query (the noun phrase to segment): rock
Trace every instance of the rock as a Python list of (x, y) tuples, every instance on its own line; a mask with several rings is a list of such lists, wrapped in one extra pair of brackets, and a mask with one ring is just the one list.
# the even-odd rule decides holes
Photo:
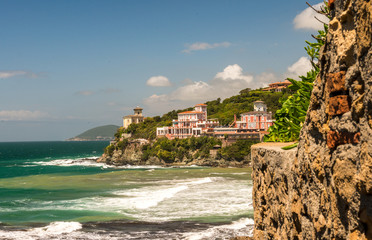
[(279, 148), (273, 149), (273, 146), (258, 145), (252, 147), (253, 180), (254, 190), (253, 194), (255, 226), (254, 239), (372, 239), (372, 76), (372, 2), (364, 0), (330, 1), (332, 18), (329, 24), (329, 33), (320, 54), (320, 72), (315, 82), (308, 112), (300, 137), (298, 150), (285, 156)]

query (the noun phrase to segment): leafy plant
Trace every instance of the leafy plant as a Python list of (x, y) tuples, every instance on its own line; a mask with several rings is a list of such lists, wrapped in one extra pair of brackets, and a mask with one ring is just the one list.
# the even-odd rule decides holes
[[(273, 126), (269, 128), (269, 134), (265, 136), (264, 141), (267, 142), (271, 141), (284, 142), (297, 141), (299, 137), (306, 116), (310, 101), (311, 94), (313, 87), (313, 83), (319, 72), (319, 63), (318, 61), (320, 48), (324, 45), (328, 31), (328, 25), (324, 23), (324, 30), (319, 30), (317, 36), (312, 37), (317, 41), (313, 43), (306, 41), (307, 46), (305, 48), (313, 68), (304, 76), (299, 76), (300, 81), (288, 78), (288, 80), (293, 84), (288, 87), (295, 92), (284, 101), (283, 100), (281, 109), (277, 110), (275, 116), (276, 121)], [(316, 12), (329, 16), (328, 2), (324, 2), (326, 6)]]

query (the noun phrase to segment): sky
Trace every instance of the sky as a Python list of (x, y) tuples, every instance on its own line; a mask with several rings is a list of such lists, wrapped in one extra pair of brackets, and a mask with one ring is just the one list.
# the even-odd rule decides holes
[[(271, 82), (282, 81), (288, 77), (295, 77), (311, 69), (304, 48), (306, 40), (312, 41), (311, 35), (323, 26), (313, 17), (316, 13), (307, 6), (305, 1), (291, 0), (286, 1), (268, 0), (264, 2), (248, 0), (135, 0), (67, 0), (63, 1), (37, 0), (0, 0), (0, 82), (0, 142), (11, 141), (39, 141), (62, 140), (75, 136), (91, 128), (109, 124), (122, 125), (122, 116), (133, 114), (133, 107), (141, 106), (145, 116), (161, 115), (173, 109), (181, 109), (219, 98), (223, 99), (238, 94), (241, 89), (265, 87)], [(321, 1), (307, 1), (318, 8)]]

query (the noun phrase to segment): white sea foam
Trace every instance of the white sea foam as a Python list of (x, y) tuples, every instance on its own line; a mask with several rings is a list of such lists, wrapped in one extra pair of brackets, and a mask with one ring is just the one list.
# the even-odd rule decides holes
[(160, 166), (150, 165), (136, 165), (138, 166), (131, 165), (127, 165), (119, 166), (109, 165), (105, 163), (100, 163), (95, 161), (99, 158), (97, 157), (90, 157), (88, 158), (64, 159), (59, 159), (48, 161), (28, 162), (27, 161), (28, 165), (23, 165), (23, 167), (29, 167), (37, 165), (48, 166), (59, 166), (63, 167), (76, 166), (83, 166), (94, 167), (107, 168), (128, 169), (153, 169), (164, 168)]
[(29, 231), (31, 235), (32, 234), (35, 234), (40, 235), (44, 234), (49, 235), (57, 235), (66, 233), (70, 233), (77, 230), (81, 229), (82, 227), (81, 223), (77, 222), (52, 222), (47, 226), (39, 228), (35, 228)]
[(26, 231), (5, 231), (1, 230), (0, 233), (0, 239), (20, 239), (24, 240), (45, 239), (58, 239), (58, 236), (63, 234), (68, 234), (78, 230), (82, 228), (82, 227), (81, 223), (75, 222), (53, 222), (48, 225), (44, 227), (37, 228), (33, 228)]
[[(160, 203), (167, 199), (171, 199), (178, 193), (186, 190), (192, 185), (196, 185), (208, 183), (212, 182), (212, 178), (209, 177), (205, 178), (180, 181), (175, 184), (167, 185), (154, 186), (135, 189), (124, 191), (119, 191), (113, 194), (115, 194), (123, 197), (121, 198), (106, 199), (106, 204), (111, 204), (125, 206), (131, 210), (136, 209), (142, 209), (140, 210), (151, 208), (156, 206)], [(112, 202), (108, 203), (107, 202)]]
[(254, 220), (249, 218), (243, 218), (230, 224), (213, 227), (203, 231), (192, 232), (186, 233), (183, 236), (184, 239), (190, 240), (225, 239), (225, 235), (227, 240), (235, 236), (253, 236), (253, 230)]
[(96, 160), (99, 157), (89, 157), (91, 158), (87, 158), (67, 159), (59, 159), (48, 161), (31, 162), (27, 162), (27, 163), (36, 165), (49, 166), (60, 166), (64, 167), (73, 166), (82, 166), (101, 167), (105, 168), (110, 167), (110, 166), (104, 163), (97, 163)]

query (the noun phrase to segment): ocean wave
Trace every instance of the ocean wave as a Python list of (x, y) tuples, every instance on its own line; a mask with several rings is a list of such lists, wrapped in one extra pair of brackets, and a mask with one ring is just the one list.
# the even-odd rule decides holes
[(183, 239), (192, 240), (198, 240), (221, 239), (231, 239), (232, 237), (241, 236), (253, 236), (253, 230), (254, 220), (249, 218), (243, 218), (236, 221), (235, 221), (230, 224), (212, 227), (202, 231), (191, 232), (183, 234)]
[(57, 236), (61, 235), (68, 234), (81, 229), (82, 228), (82, 224), (78, 222), (53, 222), (48, 225), (44, 227), (34, 228), (29, 229), (26, 231), (8, 231), (0, 230), (0, 239), (20, 239), (24, 240), (45, 239), (54, 239), (59, 238)]
[[(83, 166), (102, 167), (108, 167), (108, 165), (103, 163), (98, 163), (95, 161), (99, 158), (97, 157), (89, 157), (91, 158), (87, 158), (67, 159), (59, 159), (48, 161), (28, 162), (25, 163), (36, 165), (47, 166), (60, 166), (64, 167), (75, 166)], [(29, 166), (31, 165), (27, 165), (25, 166)]]
[(59, 166), (63, 167), (78, 166), (97, 167), (102, 168), (125, 169), (156, 169), (165, 168), (161, 166), (151, 165), (127, 165), (119, 166), (109, 165), (105, 163), (100, 163), (96, 161), (99, 157), (90, 157), (88, 158), (64, 159), (59, 159), (48, 161), (27, 162), (26, 161), (27, 165), (22, 165), (22, 167), (33, 167), (38, 165), (41, 166)]
[(196, 185), (209, 183), (213, 181), (213, 178), (207, 177), (208, 178), (195, 179), (179, 182), (175, 184), (171, 185), (166, 185), (155, 187), (154, 186), (135, 189), (124, 191), (115, 192), (113, 193), (119, 196), (123, 197), (119, 199), (111, 199), (108, 201), (115, 201), (111, 204), (119, 204), (123, 206), (126, 206), (131, 209), (147, 209), (152, 207), (156, 207), (160, 203), (167, 199), (173, 198), (179, 192), (187, 190), (191, 185)]
[(80, 223), (76, 222), (53, 222), (44, 227), (25, 229), (16, 229), (11, 227), (6, 230), (0, 230), (0, 239), (15, 240), (21, 239), (24, 240), (50, 240), (75, 239), (98, 240), (139, 239), (150, 239), (155, 240), (172, 239), (195, 240), (217, 240), (215, 239), (225, 240), (230, 239), (235, 236), (253, 236), (253, 219), (244, 218), (229, 224), (221, 225), (186, 221), (164, 222), (163, 223), (155, 222), (117, 221)]

